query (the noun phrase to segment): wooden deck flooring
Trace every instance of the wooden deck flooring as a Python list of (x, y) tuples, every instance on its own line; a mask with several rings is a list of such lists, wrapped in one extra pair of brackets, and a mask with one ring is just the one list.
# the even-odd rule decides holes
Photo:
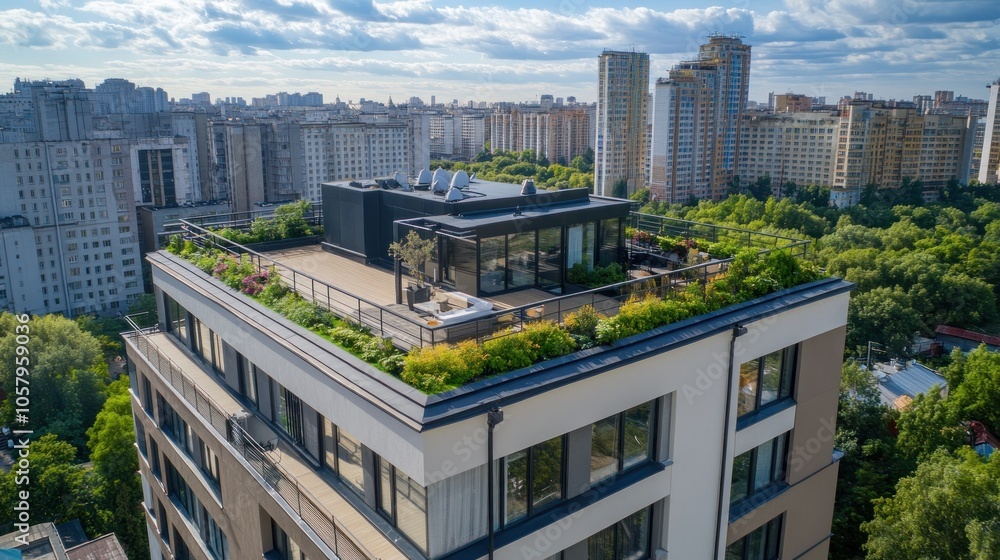
[[(265, 255), (284, 266), (278, 266), (278, 271), (288, 284), (292, 285), (292, 274), (288, 268), (304, 273), (345, 292), (379, 305), (396, 304), (393, 273), (383, 268), (364, 264), (323, 250), (321, 245), (317, 244), (283, 250), (266, 252)], [(307, 279), (296, 278), (295, 289), (304, 295), (315, 293), (318, 301), (326, 298), (326, 287), (314, 285)], [(331, 294), (331, 299), (346, 301), (351, 298), (340, 298), (335, 294)]]
[(323, 478), (315, 472), (314, 468), (300, 460), (296, 455), (283, 449), (283, 443), (277, 449), (268, 453), (272, 459), (294, 478), (298, 484), (302, 488), (324, 507), (336, 520), (342, 528), (366, 548), (378, 560), (406, 560), (405, 556), (382, 531), (375, 526)]

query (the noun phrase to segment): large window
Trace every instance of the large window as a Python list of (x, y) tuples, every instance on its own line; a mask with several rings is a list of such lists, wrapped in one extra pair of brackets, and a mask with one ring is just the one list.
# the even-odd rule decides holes
[(427, 524), (427, 508), (426, 489), (413, 481), (405, 474), (394, 467), (379, 456), (377, 460), (379, 468), (378, 498), (377, 502), (379, 512), (384, 516), (426, 555), (428, 549)]
[(298, 444), (302, 444), (303, 432), (301, 406), (301, 401), (296, 395), (275, 381), (274, 384), (277, 388), (277, 395), (274, 421), (278, 424), (293, 441)]
[(201, 451), (200, 456), (201, 469), (206, 476), (215, 484), (217, 492), (220, 487), (220, 478), (219, 457), (210, 447), (203, 442), (200, 442)]
[(505, 236), (480, 239), (480, 291), (487, 293), (503, 292), (506, 288), (505, 281), (507, 273), (506, 260), (506, 240)]
[(750, 500), (757, 494), (785, 480), (787, 451), (788, 433), (785, 433), (753, 449), (741, 454), (734, 459), (733, 471), (731, 485), (731, 505), (736, 506)]
[(593, 222), (589, 222), (582, 224), (578, 224), (568, 227), (566, 231), (567, 239), (567, 268), (571, 268), (577, 264), (583, 264), (587, 270), (592, 270), (594, 266), (595, 238), (595, 226)]
[(612, 263), (621, 262), (620, 246), (621, 244), (621, 218), (612, 218), (601, 221), (601, 245), (599, 258), (601, 266), (606, 266)]
[(212, 366), (214, 370), (220, 372), (224, 371), (222, 342), (220, 337), (210, 329), (198, 318), (193, 318), (193, 337), (194, 350), (204, 361)]
[(180, 509), (190, 520), (194, 520), (197, 513), (200, 508), (200, 504), (194, 494), (190, 487), (173, 465), (168, 459), (166, 465), (167, 492), (172, 497), (181, 505)]
[(161, 429), (172, 440), (190, 457), (194, 457), (193, 434), (188, 425), (166, 401), (159, 393), (157, 395)]
[(137, 445), (140, 452), (143, 457), (148, 457), (146, 435), (144, 427), (138, 417), (134, 416), (134, 422)]
[(214, 519), (208, 513), (206, 509), (202, 506), (201, 510), (202, 522), (200, 531), (202, 540), (205, 542), (207, 548), (215, 560), (228, 560), (229, 556), (228, 542), (226, 536)]
[(167, 295), (163, 295), (166, 303), (168, 331), (187, 344), (188, 340), (187, 331), (187, 320), (188, 322), (187, 312), (183, 307)]
[(250, 400), (255, 406), (259, 406), (258, 399), (258, 389), (256, 373), (256, 366), (245, 357), (240, 354), (237, 361), (238, 371), (238, 389), (241, 395)]
[(741, 364), (740, 369), (738, 404), (738, 415), (742, 416), (791, 396), (793, 380), (795, 372), (796, 354), (797, 346), (792, 346)]
[(309, 560), (301, 550), (300, 546), (288, 536), (286, 532), (282, 529), (272, 520), (272, 535), (274, 546), (274, 550), (278, 551), (284, 560)]
[(557, 503), (563, 499), (564, 436), (560, 436), (507, 456), (503, 461), (504, 498), (500, 502), (505, 510), (500, 520), (504, 523), (510, 523), (532, 515), (550, 505)]
[(612, 477), (632, 467), (650, 460), (653, 455), (654, 430), (656, 409), (655, 401), (651, 401), (604, 419), (593, 424), (592, 429), (591, 462), (591, 484), (597, 483)]
[(360, 495), (364, 496), (364, 478), (362, 446), (359, 441), (324, 417), (322, 417), (322, 462), (327, 469), (335, 474), (354, 491)]
[(778, 560), (780, 553), (780, 547), (782, 523), (782, 518), (780, 515), (727, 547), (725, 560)]
[(646, 508), (599, 532), (588, 538), (588, 560), (634, 560), (649, 557), (651, 518), (651, 508)]

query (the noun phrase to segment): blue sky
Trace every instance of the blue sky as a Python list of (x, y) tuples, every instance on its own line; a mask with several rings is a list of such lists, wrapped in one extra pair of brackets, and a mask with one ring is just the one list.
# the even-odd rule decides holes
[(346, 100), (361, 98), (402, 101), (412, 96), (442, 100), (532, 100), (545, 93), (588, 101), (596, 99), (597, 57), (603, 49), (635, 49), (651, 53), (651, 77), (664, 76), (674, 63), (691, 57), (710, 33), (740, 34), (752, 46), (751, 99), (766, 101), (768, 91), (800, 93), (834, 99), (861, 89), (883, 97), (904, 98), (946, 88), (971, 97), (985, 98), (985, 84), (1000, 76), (1000, 0), (750, 0), (663, 2), (631, 5), (605, 0), (518, 0), (503, 3), (475, 0), (6, 0), (0, 9), (0, 92), (10, 91), (15, 77), (34, 79), (80, 77), (91, 87), (107, 77), (122, 77), (144, 86), (163, 87), (172, 98), (190, 97), (192, 92), (207, 91), (214, 96), (258, 96), (279, 91), (317, 91)]

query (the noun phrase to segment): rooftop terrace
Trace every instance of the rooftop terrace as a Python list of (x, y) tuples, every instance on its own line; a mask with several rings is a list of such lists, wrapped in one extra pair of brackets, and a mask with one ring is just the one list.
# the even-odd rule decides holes
[[(469, 295), (434, 281), (431, 301), (411, 308), (401, 302), (399, 266), (394, 271), (335, 250), (311, 236), (260, 245), (241, 245), (192, 221), (182, 221), (170, 248), (217, 278), (341, 346), (424, 391), (434, 393), (465, 383), (452, 380), (426, 386), (407, 379), (405, 371), (414, 355), (404, 358), (402, 352), (472, 341), (496, 354), (496, 339), (538, 336), (540, 325), (553, 325), (562, 332), (564, 351), (603, 345), (656, 326), (701, 314), (816, 278), (816, 274), (799, 266), (809, 242), (757, 232), (631, 212), (627, 223), (631, 236), (626, 245), (627, 279), (591, 288), (571, 284), (565, 293), (556, 294), (534, 287), (494, 294)], [(394, 350), (384, 347), (373, 357), (364, 358), (366, 343), (336, 328), (352, 328), (373, 340), (389, 339)], [(288, 314), (287, 304), (273, 298), (289, 291), (314, 310), (304, 320), (301, 308)], [(658, 248), (656, 236), (668, 237), (695, 250), (669, 252), (672, 241)], [(250, 230), (247, 222), (223, 224), (215, 216), (213, 226)], [(716, 256), (698, 248), (727, 246), (730, 254)], [(488, 368), (474, 373), (472, 379), (503, 372)], [(792, 267), (791, 276), (769, 267)], [(532, 355), (528, 364), (554, 356)], [(740, 264), (738, 274), (732, 275), (733, 258)], [(585, 328), (579, 328), (582, 317), (589, 322)], [(518, 369), (518, 362), (506, 369)], [(650, 308), (649, 301), (660, 302)]]

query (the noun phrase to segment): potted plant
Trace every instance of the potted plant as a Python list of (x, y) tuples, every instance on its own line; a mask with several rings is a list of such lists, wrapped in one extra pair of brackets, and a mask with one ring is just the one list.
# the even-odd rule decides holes
[(411, 229), (403, 240), (391, 243), (388, 251), (391, 256), (403, 262), (407, 267), (410, 274), (416, 282), (410, 285), (406, 293), (408, 307), (412, 310), (414, 304), (428, 301), (430, 297), (430, 288), (424, 285), (423, 265), (434, 256), (435, 244), (433, 239), (423, 239)]

